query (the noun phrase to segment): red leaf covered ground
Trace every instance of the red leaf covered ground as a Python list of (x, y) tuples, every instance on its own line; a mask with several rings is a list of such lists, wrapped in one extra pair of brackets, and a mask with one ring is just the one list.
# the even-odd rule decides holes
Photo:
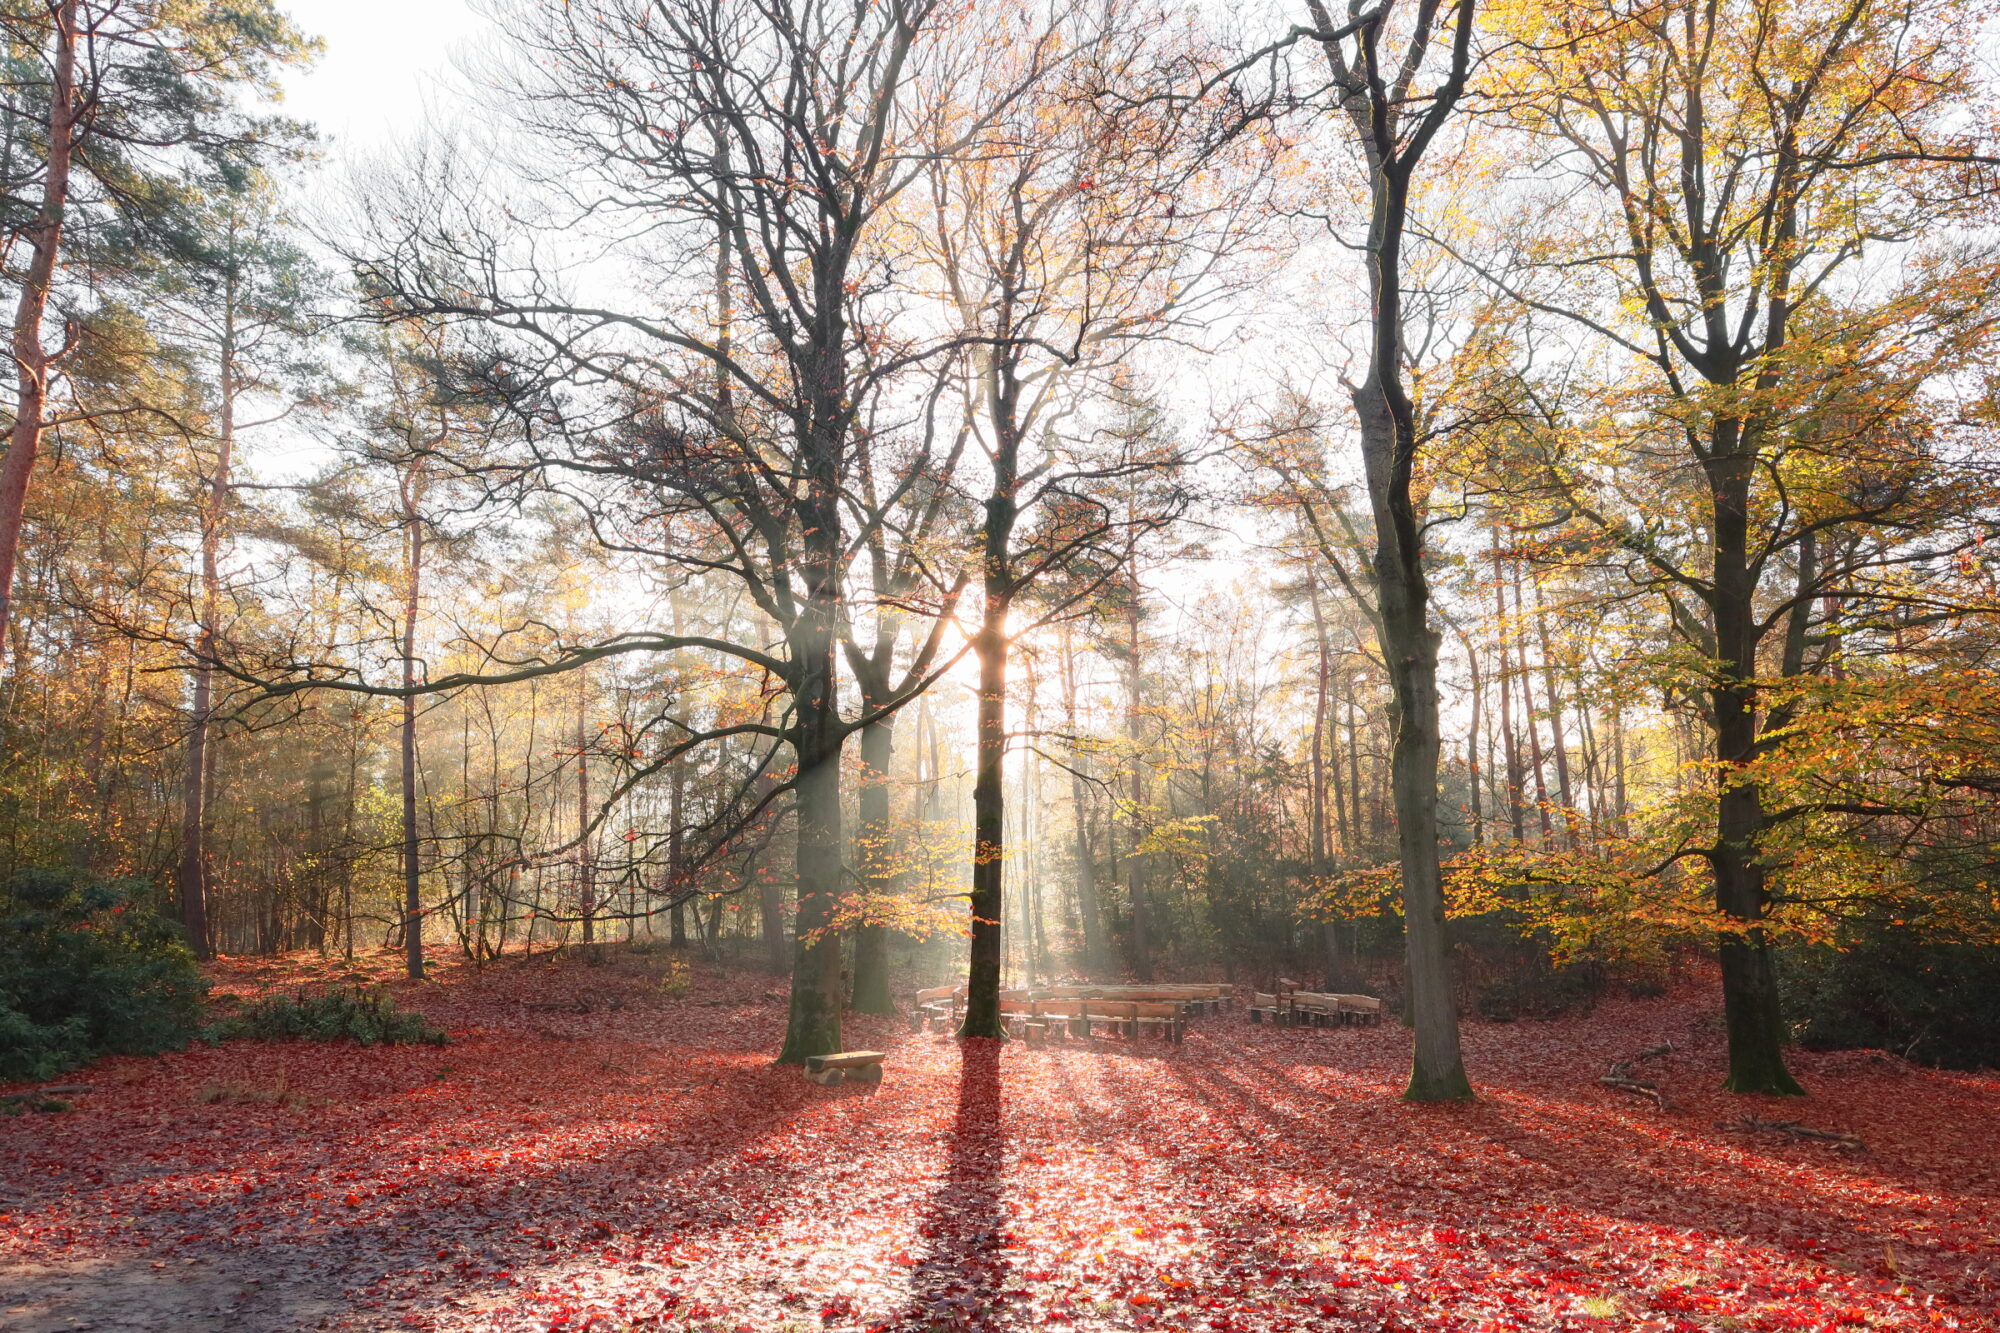
[[(1314, 1330), (1993, 1328), (2000, 1296), (2000, 1080), (1922, 1070), (1867, 1053), (1797, 1057), (1805, 1103), (1719, 1095), (1720, 1045), (1707, 996), (1607, 1003), (1586, 1020), (1467, 1027), (1476, 1106), (1415, 1108), (1396, 1101), (1409, 1040), (1400, 1028), (1273, 1032), (1234, 1015), (1203, 1019), (1181, 1048), (1111, 1039), (1047, 1050), (914, 1036), (890, 1020), (855, 1021), (849, 1041), (891, 1050), (884, 1084), (821, 1089), (768, 1062), (784, 1022), (780, 986), (763, 976), (702, 974), (680, 999), (640, 972), (570, 963), (505, 964), (397, 991), (453, 1033), (445, 1049), (238, 1043), (150, 1060), (111, 1059), (78, 1076), (97, 1087), (72, 1112), (0, 1119), (0, 1328), (271, 1329), (301, 1328), (846, 1330), (1069, 1329)], [(1660, 1072), (1670, 1111), (1595, 1085), (1607, 1061), (1667, 1039), (1681, 1049)], [(1749, 1112), (1859, 1134), (1864, 1151), (1715, 1127)], [(282, 970), (230, 963), (220, 980), (240, 992), (287, 977)], [(590, 1013), (535, 1008), (576, 998)]]

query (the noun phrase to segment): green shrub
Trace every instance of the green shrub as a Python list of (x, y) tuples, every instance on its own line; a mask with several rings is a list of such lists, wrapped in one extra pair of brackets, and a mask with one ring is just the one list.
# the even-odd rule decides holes
[(2000, 1031), (1992, 1020), (2000, 1011), (2000, 951), (1974, 944), (1927, 939), (1916, 931), (1887, 927), (1861, 927), (1841, 946), (1798, 946), (1780, 953), (1781, 974), (1792, 1035), (1803, 1046), (1818, 1049), (1884, 1049), (1927, 1063), (1959, 1069), (2000, 1068)]
[(36, 869), (20, 872), (0, 887), (0, 1079), (44, 1079), (104, 1054), (151, 1054), (180, 1047), (203, 1032), (207, 984), (174, 924), (145, 909), (134, 896), (143, 885), (135, 881), (108, 881), (83, 872)]
[(39, 1024), (15, 1009), (4, 998), (0, 998), (0, 1080), (45, 1080), (87, 1061), (91, 1053), (81, 1020), (74, 1017), (59, 1024)]
[(377, 1044), (446, 1044), (446, 1033), (432, 1025), (419, 1013), (398, 1008), (384, 989), (356, 986), (265, 997), (249, 1004), (225, 1024), (225, 1035), (270, 1039), (294, 1038), (319, 1041), (352, 1039), (365, 1046)]
[(1479, 989), (1476, 1000), (1477, 1012), (1490, 1021), (1508, 1022), (1523, 1018), (1550, 1020), (1570, 1014), (1587, 1014), (1593, 1009), (1606, 983), (1602, 966), (1585, 960), (1559, 969), (1535, 959)]

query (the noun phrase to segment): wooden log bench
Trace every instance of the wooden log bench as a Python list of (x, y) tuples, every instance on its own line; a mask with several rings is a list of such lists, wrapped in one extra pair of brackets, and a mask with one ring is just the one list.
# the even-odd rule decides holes
[(1287, 997), (1290, 1001), (1294, 1024), (1304, 1026), (1327, 1026), (1338, 1021), (1338, 1006), (1331, 996), (1312, 992), (1294, 992)]
[(879, 1083), (882, 1077), (883, 1052), (856, 1050), (806, 1058), (804, 1074), (806, 1079), (824, 1086), (838, 1084), (848, 1079), (860, 1082)]
[(1042, 1035), (1043, 1024), (1039, 1014), (1037, 1002), (1023, 997), (1016, 993), (1003, 992), (999, 1001), (999, 1010), (1003, 1027), (1011, 1036), (1020, 1036), (1032, 1041)]
[(1225, 988), (1207, 984), (1112, 985), (1100, 988), (1094, 998), (1125, 1001), (1178, 1003), (1191, 1013), (1207, 1013), (1219, 1010), (1223, 1002)]
[(1182, 1001), (1140, 1001), (1133, 1004), (1133, 1022), (1136, 1026), (1132, 1030), (1134, 1037), (1140, 1028), (1152, 1025), (1161, 1037), (1175, 1044), (1183, 1043), (1187, 1021), (1187, 1007)]
[(1356, 994), (1334, 994), (1329, 997), (1336, 1001), (1341, 1023), (1346, 1024), (1379, 1024), (1382, 1020), (1382, 1002), (1379, 998)]
[(1263, 1022), (1281, 1026), (1324, 1026), (1380, 1023), (1382, 1019), (1382, 1005), (1379, 999), (1365, 995), (1294, 991), (1275, 993), (1255, 993), (1250, 1011), (1252, 1023)]
[(945, 986), (916, 991), (911, 1018), (912, 1028), (916, 1031), (930, 1031), (934, 1024), (948, 1029), (955, 1026), (960, 1016), (965, 993), (963, 987)]
[(1036, 1000), (1033, 1005), (1034, 1014), (1030, 1021), (1041, 1025), (1039, 1029), (1027, 1028), (1027, 1035), (1032, 1039), (1039, 1036), (1052, 1036), (1062, 1033), (1081, 1037), (1090, 1035), (1085, 1015), (1089, 1001), (1075, 998)]
[(1136, 1039), (1143, 1029), (1151, 1027), (1167, 1040), (1178, 1044), (1185, 1038), (1186, 1010), (1180, 1002), (1091, 999), (1072, 1002), (1079, 1008), (1073, 1028), (1081, 1024), (1082, 1035), (1091, 1036), (1094, 1025), (1105, 1022), (1131, 1039)]
[(1057, 999), (1076, 998), (1158, 1003), (1164, 1002), (1181, 1004), (1189, 1015), (1218, 1012), (1234, 997), (1229, 987), (1223, 984), (1197, 983), (1193, 984), (1150, 984), (1104, 985), (1088, 987), (1054, 987), (1034, 992), (1038, 998)]
[(1371, 1024), (1381, 1022), (1381, 1001), (1374, 997), (1355, 994), (1298, 992), (1291, 997), (1295, 1008), (1305, 1021), (1317, 1026)]
[(1234, 999), (1234, 993), (1228, 985), (1219, 983), (1192, 983), (1166, 986), (1155, 988), (1165, 993), (1166, 997), (1181, 1000), (1188, 1005), (1191, 1011), (1203, 1013), (1221, 1013)]
[[(1032, 1042), (1067, 1030), (1076, 1036), (1088, 1036), (1092, 1022), (1112, 1022), (1131, 1033), (1140, 1024), (1162, 1028), (1175, 1042), (1183, 1039), (1188, 1017), (1219, 1011), (1236, 998), (1231, 988), (1223, 983), (1074, 985), (1003, 989), (998, 995), (1002, 1021), (1011, 1035), (1020, 1035)], [(915, 1031), (955, 1027), (965, 1013), (966, 989), (962, 986), (946, 986), (917, 991), (910, 1021)], [(1142, 1012), (1123, 1007), (1135, 1004), (1150, 1006)]]

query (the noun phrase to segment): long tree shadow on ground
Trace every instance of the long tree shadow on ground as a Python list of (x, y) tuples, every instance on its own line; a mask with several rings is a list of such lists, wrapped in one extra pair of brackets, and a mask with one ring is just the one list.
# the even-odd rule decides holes
[(1009, 1262), (1007, 1256), (1009, 1217), (1003, 1196), (1004, 1144), (1000, 1087), (1001, 1041), (971, 1038), (962, 1042), (958, 1100), (945, 1176), (919, 1229), (926, 1242), (923, 1256), (913, 1271), (909, 1306), (891, 1327), (906, 1333), (1001, 1329), (1012, 1323), (1005, 1308)]

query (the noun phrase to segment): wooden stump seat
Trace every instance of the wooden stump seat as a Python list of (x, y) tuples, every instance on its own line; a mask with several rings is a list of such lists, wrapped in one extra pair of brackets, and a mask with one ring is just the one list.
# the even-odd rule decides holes
[(807, 1057), (803, 1075), (809, 1080), (824, 1086), (836, 1084), (849, 1079), (860, 1082), (880, 1082), (884, 1052), (857, 1050)]

